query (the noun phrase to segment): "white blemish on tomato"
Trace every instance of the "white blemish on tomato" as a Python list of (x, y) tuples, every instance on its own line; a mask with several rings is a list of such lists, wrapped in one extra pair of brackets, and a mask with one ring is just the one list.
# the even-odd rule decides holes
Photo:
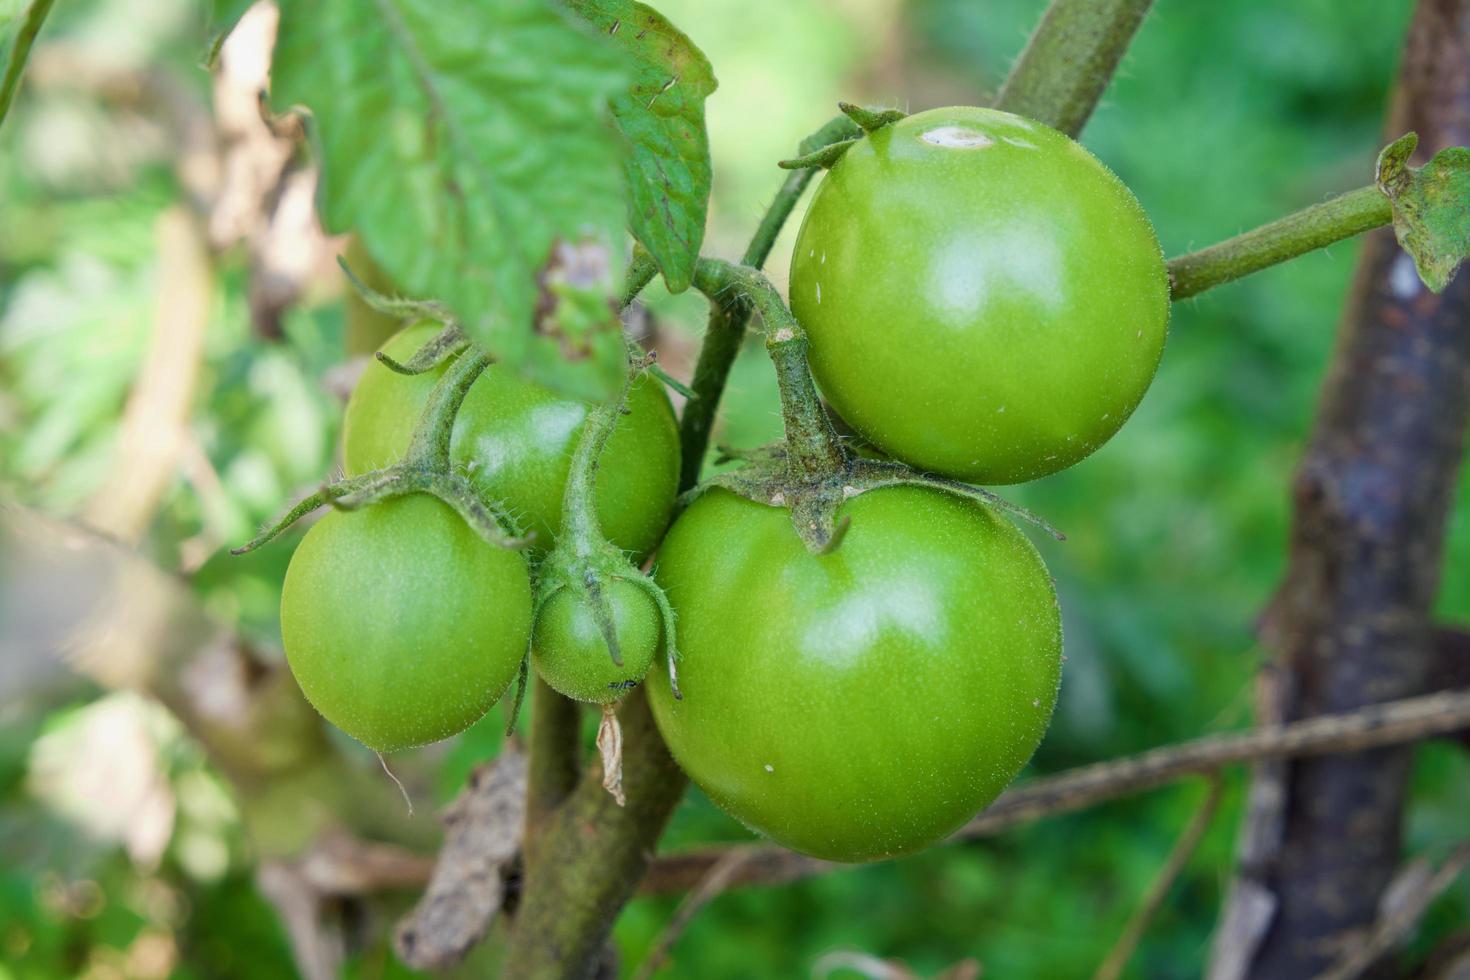
[(983, 148), (993, 145), (994, 139), (986, 133), (962, 126), (950, 125), (926, 131), (919, 137), (924, 141), (933, 145), (950, 148), (963, 149)]

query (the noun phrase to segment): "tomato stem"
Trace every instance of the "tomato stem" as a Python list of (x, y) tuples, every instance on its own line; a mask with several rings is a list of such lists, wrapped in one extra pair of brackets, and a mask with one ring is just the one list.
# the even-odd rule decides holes
[(640, 359), (631, 362), (622, 385), (613, 398), (589, 412), (575, 445), (563, 498), (562, 526), (558, 541), (565, 540), (575, 555), (585, 558), (607, 545), (596, 513), (595, 498), (596, 476), (602, 454), (611, 435), (624, 412), (632, 382), (643, 372), (647, 362)]
[(404, 457), (405, 465), (419, 464), (424, 467), (447, 472), (450, 466), (450, 445), (455, 419), (470, 388), (491, 362), (491, 358), (476, 348), (473, 353), (458, 358), (435, 386), (415, 427)]
[(1225, 241), (1169, 260), (1168, 267), (1172, 300), (1183, 299), (1374, 228), (1389, 224), (1393, 219), (1392, 203), (1378, 187), (1370, 185), (1307, 208)]
[(1042, 122), (1075, 138), (1088, 120), (1151, 5), (1153, 0), (1053, 0), (1001, 89), (995, 107)]
[[(740, 348), (751, 311), (750, 303), (738, 296), (725, 303), (712, 303), (705, 336), (690, 384), (697, 397), (685, 405), (680, 424), (682, 465), (679, 489), (686, 492), (698, 483), (719, 404), (730, 369)], [(781, 230), (802, 194), (815, 175), (815, 170), (797, 170), (789, 173), (769, 206), (742, 257), (741, 264), (756, 269), (763, 266)], [(855, 137), (862, 132), (848, 117), (839, 114), (801, 142), (798, 151), (804, 155), (831, 143)]]
[(773, 286), (758, 269), (703, 257), (696, 266), (693, 285), (718, 305), (735, 294), (762, 316), (767, 349), (775, 367), (780, 388), (789, 464), (793, 477), (814, 482), (846, 469), (848, 457), (818, 396), (807, 362), (808, 337)]

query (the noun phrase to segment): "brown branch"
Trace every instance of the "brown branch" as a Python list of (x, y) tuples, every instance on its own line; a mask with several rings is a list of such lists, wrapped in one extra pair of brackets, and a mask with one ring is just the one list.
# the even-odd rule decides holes
[[(1461, 464), (1470, 398), (1470, 276), (1461, 276), (1441, 294), (1432, 293), (1413, 275), (1414, 265), (1386, 229), (1366, 237), (1316, 421), (1293, 487), (1294, 510), (1287, 571), (1264, 620), (1261, 638), (1283, 680), (1288, 719), (1331, 715), (1432, 690), (1435, 660), (1431, 615), (1439, 588), (1445, 526)], [(1326, 970), (1338, 952), (1377, 920), (1379, 900), (1399, 867), (1412, 754), (1406, 747), (1295, 761), (1279, 773), (1259, 772), (1256, 789), (1280, 801), (1273, 814), (1261, 809), (1253, 836), (1271, 843), (1241, 874), (1270, 907), (1258, 948), (1233, 974), (1216, 969), (1215, 977), (1294, 980)], [(1470, 0), (1420, 0), (1406, 42), (1394, 105), (1384, 128), (1385, 139), (1416, 130), (1425, 153), (1470, 141)]]
[(1365, 974), (1412, 930), (1422, 917), (1430, 904), (1453, 884), (1470, 864), (1470, 844), (1461, 844), (1432, 875), (1414, 874), (1406, 894), (1400, 894), (1366, 938), (1330, 968), (1317, 976), (1315, 980), (1355, 980)]
[(1164, 864), (1150, 885), (1147, 892), (1110, 951), (1094, 975), (1093, 980), (1117, 980), (1122, 974), (1147, 929), (1198, 846), (1218, 810), (1222, 796), (1223, 782), (1217, 774), (1212, 778), (1208, 791), (1173, 847)]
[[(1408, 743), (1470, 728), (1470, 690), (1440, 693), (1369, 706), (1353, 712), (1312, 718), (1288, 725), (1213, 736), (1167, 746), (1135, 756), (1098, 763), (1037, 780), (1008, 792), (953, 836), (952, 841), (986, 837), (1034, 820), (1076, 811), (1107, 801), (1161, 786), (1187, 776), (1213, 772), (1228, 765), (1264, 760), (1339, 754)], [(783, 883), (844, 866), (809, 858), (775, 846), (754, 844), (700, 849), (659, 858), (642, 885), (645, 892), (683, 891), (695, 887), (712, 866), (733, 848), (751, 851), (730, 882), (730, 886)]]
[(650, 980), (663, 964), (672, 948), (694, 917), (702, 908), (728, 888), (734, 876), (752, 857), (752, 851), (731, 849), (715, 862), (696, 887), (691, 890), (675, 911), (669, 922), (635, 975), (635, 980)]

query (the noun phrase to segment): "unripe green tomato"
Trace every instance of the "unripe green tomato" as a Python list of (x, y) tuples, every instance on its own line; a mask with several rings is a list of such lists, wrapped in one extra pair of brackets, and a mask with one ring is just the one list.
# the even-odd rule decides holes
[(651, 665), (662, 633), (657, 605), (645, 591), (632, 583), (615, 579), (606, 590), (613, 612), (613, 620), (623, 665), (615, 665), (587, 600), (571, 588), (563, 588), (546, 601), (539, 613), (534, 627), (533, 663), (542, 679), (558, 692), (574, 700), (600, 704), (616, 703), (643, 680)]
[[(526, 531), (536, 531), (536, 549), (549, 549), (560, 526), (562, 504), (572, 453), (590, 407), (532, 382), (501, 366), (492, 365), (473, 384), (457, 414), (450, 451), (486, 497), (502, 502)], [(646, 375), (635, 383), (627, 398), (629, 413), (619, 420), (600, 459), (594, 493), (597, 516), (608, 539), (621, 548), (641, 556), (653, 548), (669, 520), (677, 490), (680, 457), (677, 425), (671, 404), (659, 380)], [(390, 465), (401, 458), (432, 388), (448, 366), (413, 377), (398, 375), (376, 361), (369, 364), (348, 402), (344, 422), (344, 464), (349, 477)], [(439, 331), (438, 325), (425, 322), (409, 326), (389, 341), (382, 350), (399, 361), (406, 360)]]
[(792, 529), (790, 513), (713, 488), (679, 516), (661, 547), (656, 575), (677, 615), (681, 700), (675, 700), (664, 671), (655, 666), (647, 681), (652, 713), (676, 761), (713, 801), (753, 829), (799, 852), (830, 860), (867, 861), (915, 852), (949, 835), (998, 795), (1032, 755), (1049, 724), (1060, 680), (1060, 618), (1052, 582), (1035, 548), (1009, 522), (980, 504), (927, 488), (895, 487), (867, 491), (841, 507), (851, 524), (839, 547), (824, 556), (810, 553)]
[(312, 527), (293, 554), (283, 586), (281, 608), (283, 642), (290, 667), (308, 700), (330, 722), (377, 751), (384, 752), (429, 743), (460, 732), (484, 715), (516, 677), (531, 631), (531, 589), (525, 556), (486, 542), (448, 505), (425, 494), (411, 494), (348, 512), (329, 512)]
[(826, 398), (855, 430), (896, 459), (945, 475), (985, 485), (1032, 480), (1071, 466), (1105, 443), (1133, 412), (1157, 370), (1168, 328), (1169, 289), (1163, 256), (1150, 222), (1130, 190), (1083, 146), (1047, 126), (998, 110), (961, 107), (923, 111), (870, 134), (846, 153), (821, 182), (797, 237), (790, 277), (791, 308), (809, 335), (811, 368)]

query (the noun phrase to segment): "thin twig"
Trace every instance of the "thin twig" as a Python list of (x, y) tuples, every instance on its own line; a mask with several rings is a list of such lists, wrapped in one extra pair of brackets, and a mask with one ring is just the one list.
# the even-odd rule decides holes
[(1222, 797), (1223, 780), (1216, 774), (1211, 777), (1209, 790), (1183, 831), (1122, 932), (1094, 975), (1093, 980), (1118, 980), (1174, 884), (1190, 860), (1217, 812)]
[[(1110, 800), (1155, 788), (1187, 776), (1211, 772), (1229, 765), (1268, 759), (1347, 753), (1416, 741), (1470, 728), (1470, 690), (1457, 690), (1371, 705), (1352, 712), (1319, 716), (1283, 726), (1272, 726), (1178, 743), (1133, 756), (1082, 767), (1031, 782), (1005, 794), (956, 834), (952, 841), (985, 837), (1038, 819), (1073, 812)], [(752, 852), (730, 885), (734, 886), (783, 883), (841, 867), (769, 845), (737, 845)], [(656, 862), (642, 885), (645, 892), (684, 891), (694, 886), (731, 847), (717, 847), (667, 855)]]
[(1177, 300), (1187, 298), (1391, 222), (1393, 217), (1390, 201), (1376, 186), (1369, 185), (1304, 209), (1227, 240), (1194, 252), (1172, 258), (1167, 263), (1172, 299)]
[(635, 980), (650, 980), (666, 959), (670, 951), (694, 917), (707, 904), (727, 889), (734, 876), (750, 858), (750, 852), (732, 849), (713, 864), (699, 884), (685, 896), (635, 975)]
[(1315, 980), (1353, 980), (1363, 975), (1416, 925), (1432, 902), (1452, 885), (1470, 864), (1470, 842), (1458, 846), (1433, 875), (1423, 879), (1406, 894), (1399, 895), (1392, 909), (1388, 909), (1361, 944), (1347, 953), (1331, 967), (1317, 976)]

